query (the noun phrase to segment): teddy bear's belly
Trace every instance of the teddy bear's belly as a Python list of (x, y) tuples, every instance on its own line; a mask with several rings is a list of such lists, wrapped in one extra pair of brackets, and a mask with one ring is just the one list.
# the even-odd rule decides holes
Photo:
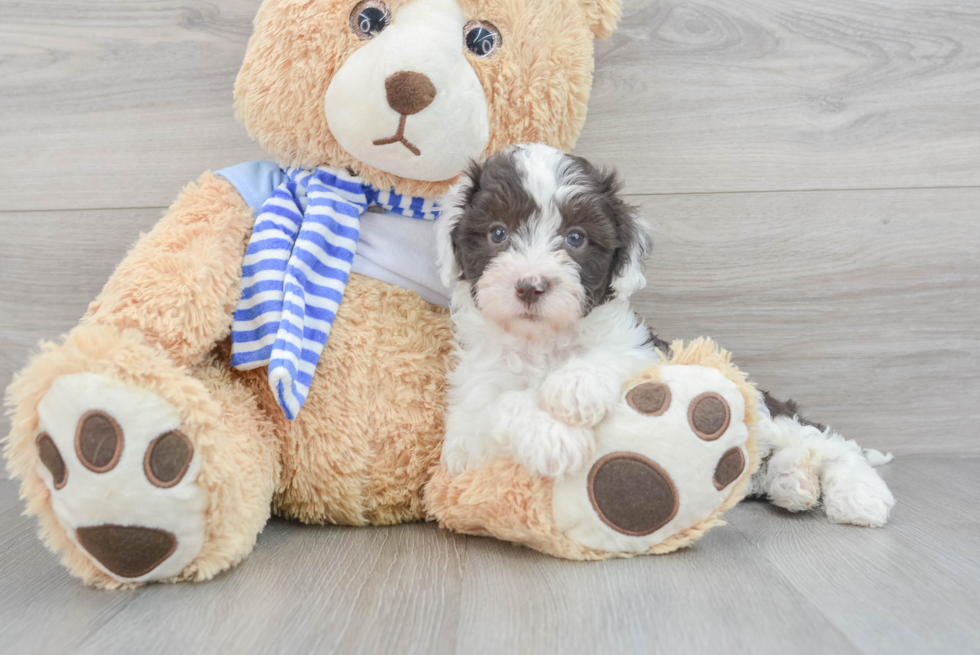
[[(416, 292), (353, 273), (327, 345), (317, 367), (306, 405), (293, 422), (284, 419), (270, 392), (261, 394), (266, 411), (276, 418), (282, 449), (282, 475), (273, 504), (277, 514), (311, 523), (386, 524), (422, 519), (422, 488), (441, 451), (446, 371), (451, 339), (451, 326), (447, 310), (422, 300)], [(263, 375), (256, 379), (268, 388)]]

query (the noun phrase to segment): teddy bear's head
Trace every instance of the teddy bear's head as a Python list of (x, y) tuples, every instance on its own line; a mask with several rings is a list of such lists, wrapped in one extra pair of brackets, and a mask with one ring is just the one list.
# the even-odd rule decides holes
[(253, 137), (282, 164), (310, 168), (323, 165), (351, 168), (380, 188), (394, 186), (399, 192), (430, 196), (442, 195), (470, 160), (516, 143), (542, 142), (561, 149), (572, 148), (585, 118), (593, 71), (593, 37), (605, 37), (612, 31), (620, 13), (620, 0), (264, 0), (256, 18), (255, 27), (235, 89), (237, 113)]

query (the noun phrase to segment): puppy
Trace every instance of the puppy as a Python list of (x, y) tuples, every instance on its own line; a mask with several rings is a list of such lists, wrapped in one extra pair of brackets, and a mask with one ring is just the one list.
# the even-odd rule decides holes
[(646, 283), (640, 270), (649, 240), (635, 209), (618, 197), (619, 184), (613, 174), (600, 171), (586, 161), (542, 145), (512, 147), (489, 158), (482, 166), (473, 166), (438, 223), (440, 264), (447, 284), (458, 278), (452, 301), (458, 362), (451, 375), (442, 463), (453, 476), (497, 456), (509, 456), (533, 473), (553, 477), (584, 465), (595, 447), (592, 430), (619, 401), (621, 382), (657, 359), (655, 338), (630, 308), (629, 297)]
[[(495, 456), (509, 457), (533, 473), (554, 478), (587, 464), (596, 445), (593, 429), (619, 401), (622, 382), (656, 361), (667, 348), (631, 309), (630, 296), (646, 285), (641, 266), (649, 245), (646, 228), (635, 208), (623, 201), (615, 174), (596, 169), (588, 162), (540, 144), (511, 147), (472, 167), (443, 205), (443, 214), (437, 223), (439, 264), (445, 284), (456, 282), (451, 306), (456, 335), (456, 366), (450, 374), (442, 464), (452, 476), (482, 465)], [(872, 466), (890, 459), (873, 450), (863, 453), (857, 444), (801, 418), (793, 401), (782, 403), (764, 393), (758, 439), (765, 463), (752, 479), (751, 492), (795, 512), (813, 507), (821, 497), (831, 520), (870, 526), (883, 525), (895, 500)]]

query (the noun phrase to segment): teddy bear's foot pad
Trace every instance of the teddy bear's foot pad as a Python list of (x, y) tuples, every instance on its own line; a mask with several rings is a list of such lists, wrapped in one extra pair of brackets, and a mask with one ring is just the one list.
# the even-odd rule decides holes
[(87, 372), (57, 378), (38, 406), (39, 432), (36, 442), (40, 461), (38, 472), (51, 491), (51, 505), (68, 536), (97, 567), (120, 582), (139, 582), (173, 577), (198, 555), (204, 542), (207, 494), (196, 482), (201, 460), (189, 438), (181, 432), (177, 409), (146, 390), (128, 387), (107, 377)]
[(639, 536), (650, 534), (669, 522), (678, 510), (678, 498), (675, 486), (669, 475), (653, 461), (637, 453), (625, 452), (615, 452), (602, 457), (591, 469), (588, 481), (588, 488), (591, 501), (600, 519), (613, 529), (624, 534)]
[(669, 537), (706, 520), (737, 490), (736, 484), (749, 474), (745, 399), (736, 385), (715, 368), (692, 365), (664, 365), (650, 371), (646, 378), (635, 380), (623, 395), (620, 404), (597, 429), (597, 449), (595, 457), (584, 469), (555, 479), (552, 507), (557, 527), (581, 545), (608, 552), (646, 552)]

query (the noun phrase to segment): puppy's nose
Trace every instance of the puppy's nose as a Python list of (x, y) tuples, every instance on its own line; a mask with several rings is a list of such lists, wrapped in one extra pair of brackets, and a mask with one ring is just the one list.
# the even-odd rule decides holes
[(547, 292), (550, 285), (546, 279), (536, 278), (526, 278), (518, 281), (515, 286), (515, 291), (518, 298), (523, 302), (528, 305), (534, 304)]
[(420, 112), (433, 102), (436, 94), (436, 88), (429, 78), (421, 73), (407, 70), (397, 72), (389, 76), (385, 81), (387, 100), (391, 108), (403, 115), (410, 115)]

